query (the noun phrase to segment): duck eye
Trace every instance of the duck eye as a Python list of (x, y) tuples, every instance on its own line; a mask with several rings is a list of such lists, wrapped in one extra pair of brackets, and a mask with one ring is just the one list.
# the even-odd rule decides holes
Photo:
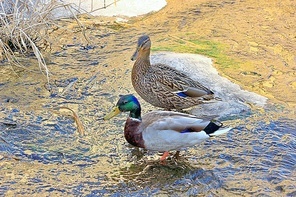
[(144, 46), (149, 40), (150, 39), (145, 39), (147, 40), (144, 40), (140, 46), (140, 48)]

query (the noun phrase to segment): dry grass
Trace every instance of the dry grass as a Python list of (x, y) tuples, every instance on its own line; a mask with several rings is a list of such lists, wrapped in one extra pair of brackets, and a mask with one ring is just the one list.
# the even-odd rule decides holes
[[(49, 84), (49, 71), (41, 51), (50, 46), (49, 37), (49, 33), (56, 25), (53, 15), (52, 16), (54, 10), (63, 8), (73, 13), (69, 4), (64, 4), (56, 0), (0, 0), (0, 53), (2, 56), (2, 60), (5, 60), (12, 65), (23, 67), (18, 57), (27, 57), (28, 55), (33, 53), (38, 62), (41, 72), (45, 74)], [(1, 55), (0, 56), (0, 62), (1, 60)]]

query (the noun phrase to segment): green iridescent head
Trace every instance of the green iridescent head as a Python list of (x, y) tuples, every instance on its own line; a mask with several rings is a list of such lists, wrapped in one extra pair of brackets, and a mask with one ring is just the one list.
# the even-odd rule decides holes
[(134, 118), (141, 119), (141, 107), (139, 102), (135, 96), (131, 94), (127, 94), (129, 95), (122, 95), (118, 101), (116, 105), (111, 112), (104, 117), (104, 120), (108, 120), (122, 112), (130, 112), (130, 117)]

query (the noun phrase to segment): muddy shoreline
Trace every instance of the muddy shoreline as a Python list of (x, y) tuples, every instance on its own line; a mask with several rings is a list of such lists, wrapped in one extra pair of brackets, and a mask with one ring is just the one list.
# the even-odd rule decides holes
[[(249, 0), (245, 1), (233, 0), (220, 1), (216, 0), (184, 1), (168, 0), (168, 5), (158, 12), (134, 18), (125, 23), (114, 22), (117, 18), (84, 16), (79, 18), (85, 29), (85, 34), (90, 42), (86, 41), (76, 21), (67, 19), (58, 22), (62, 27), (53, 32), (52, 48), (46, 57), (49, 66), (52, 88), (49, 92), (45, 87), (47, 80), (40, 72), (35, 59), (26, 59), (22, 60), (29, 70), (14, 68), (4, 65), (0, 66), (0, 81), (1, 101), (0, 105), (1, 153), (0, 157), (1, 179), (0, 193), (9, 196), (21, 195), (26, 196), (42, 195), (47, 196), (112, 196), (152, 196), (173, 195), (238, 196), (247, 195), (294, 196), (296, 191), (295, 184), (295, 112), (295, 78), (296, 74), (295, 61), (295, 2), (287, 0), (279, 2), (272, 2)], [(244, 89), (267, 97), (270, 101), (264, 108), (250, 105), (250, 109), (225, 119), (225, 125), (235, 128), (225, 138), (208, 141), (181, 153), (182, 159), (176, 163), (171, 159), (165, 167), (158, 164), (159, 155), (154, 152), (147, 152), (133, 148), (124, 140), (122, 129), (126, 116), (121, 116), (109, 122), (100, 120), (117, 101), (119, 94), (134, 93), (130, 80), (130, 74), (133, 63), (129, 60), (135, 48), (137, 38), (144, 33), (149, 34), (153, 43), (152, 53), (167, 51), (202, 54), (212, 59), (215, 67), (221, 75), (240, 85)], [(86, 135), (81, 137), (77, 132), (75, 122), (69, 114), (63, 111), (56, 113), (51, 110), (59, 106), (67, 106), (77, 112), (84, 126)], [(141, 101), (144, 113), (155, 108)]]

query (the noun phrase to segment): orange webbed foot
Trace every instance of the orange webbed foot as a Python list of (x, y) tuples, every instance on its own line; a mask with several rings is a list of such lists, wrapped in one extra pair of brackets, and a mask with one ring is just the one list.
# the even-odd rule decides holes
[(166, 159), (169, 155), (169, 152), (167, 151), (165, 151), (160, 159), (160, 163), (163, 165), (167, 164), (166, 163)]

